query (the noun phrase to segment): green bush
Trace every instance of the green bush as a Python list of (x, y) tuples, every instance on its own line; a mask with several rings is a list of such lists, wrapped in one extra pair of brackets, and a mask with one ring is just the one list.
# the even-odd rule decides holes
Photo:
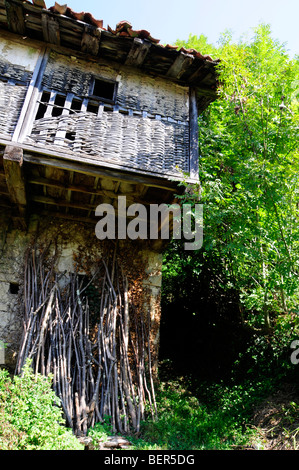
[[(244, 445), (249, 438), (248, 432), (244, 429), (240, 420), (234, 418), (231, 413), (226, 413), (223, 407), (211, 408), (205, 403), (201, 402), (178, 382), (161, 383), (161, 387), (157, 394), (158, 410), (158, 420), (154, 421), (148, 421), (143, 424), (142, 435), (144, 441), (154, 443), (161, 449), (184, 450), (222, 450), (229, 449), (234, 445)], [(144, 443), (136, 443), (138, 449)]]
[[(157, 395), (158, 419), (152, 420), (148, 418), (142, 424), (140, 433), (127, 437), (132, 443), (131, 450), (227, 450), (239, 446), (245, 445), (251, 440), (252, 431), (244, 425), (244, 418), (238, 409), (244, 396), (243, 389), (237, 390), (232, 393), (224, 387), (211, 391), (219, 405), (214, 407), (198, 400), (197, 396), (186, 390), (180, 382), (176, 381), (161, 382)], [(95, 446), (106, 440), (108, 435), (114, 434), (106, 421), (93, 427), (88, 434), (92, 439)], [(227, 405), (231, 402), (231, 406)]]
[(29, 360), (24, 367), (22, 376), (15, 376), (11, 379), (6, 370), (0, 370), (0, 449), (5, 450), (83, 450), (83, 446), (79, 442), (70, 429), (65, 428), (61, 407), (59, 405), (59, 401), (51, 387), (51, 377), (45, 377), (40, 374), (34, 375)]

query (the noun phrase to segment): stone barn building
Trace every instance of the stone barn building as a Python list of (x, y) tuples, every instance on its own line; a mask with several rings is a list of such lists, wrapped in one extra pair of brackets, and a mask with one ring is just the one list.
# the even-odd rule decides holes
[(120, 200), (129, 205), (172, 204), (183, 189), (179, 182), (198, 183), (198, 154), (197, 117), (216, 97), (216, 61), (196, 51), (162, 45), (145, 30), (135, 31), (127, 21), (120, 22), (114, 30), (86, 13), (78, 13), (58, 4), (48, 9), (42, 0), (0, 0), (0, 335), (3, 363), (18, 374), (29, 357), (36, 372), (53, 373), (53, 385), (61, 400), (68, 424), (79, 434), (85, 434), (88, 427), (108, 415), (117, 430), (126, 431), (130, 427), (138, 429), (147, 400), (155, 414), (154, 389), (159, 338), (161, 269), (163, 240), (129, 239), (118, 230), (115, 240), (100, 240), (94, 232), (97, 223), (96, 208), (105, 203), (118, 214)]

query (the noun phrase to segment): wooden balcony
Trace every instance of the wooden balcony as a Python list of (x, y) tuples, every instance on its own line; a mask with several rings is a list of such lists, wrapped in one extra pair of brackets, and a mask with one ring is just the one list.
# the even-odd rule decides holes
[[(143, 204), (173, 202), (176, 195), (184, 190), (179, 184), (183, 179), (191, 183), (198, 183), (198, 116), (217, 96), (216, 62), (201, 55), (158, 45), (154, 40), (124, 36), (30, 3), (17, 0), (0, 0), (0, 18), (1, 40), (12, 50), (10, 58), (0, 52), (0, 207), (9, 208), (15, 220), (24, 227), (29, 214), (35, 212), (48, 216), (55, 216), (95, 224), (94, 210), (101, 202), (109, 203), (116, 207), (118, 196), (126, 196), (128, 204), (138, 201)], [(24, 58), (27, 54), (33, 60), (29, 66)], [(15, 55), (15, 63), (10, 59)]]

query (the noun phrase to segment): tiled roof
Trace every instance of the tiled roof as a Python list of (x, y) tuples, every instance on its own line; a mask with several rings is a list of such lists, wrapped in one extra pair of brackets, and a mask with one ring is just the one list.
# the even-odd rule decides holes
[(113, 30), (111, 26), (103, 27), (103, 20), (96, 20), (92, 14), (84, 12), (77, 13), (65, 4), (61, 5), (56, 3), (48, 9), (44, 0), (0, 0), (0, 29), (7, 30), (22, 37), (45, 42), (53, 47), (62, 48), (82, 54), (92, 60), (103, 60), (112, 61), (128, 67), (139, 69), (143, 73), (162, 77), (175, 82), (181, 85), (191, 87), (196, 90), (198, 98), (198, 108), (201, 113), (212, 101), (218, 98), (217, 90), (218, 86), (217, 66), (220, 60), (213, 60), (209, 55), (205, 55), (194, 49), (187, 49), (169, 45), (162, 45), (158, 39), (152, 37), (149, 31), (143, 30), (135, 30), (128, 21), (120, 21)]
[[(79, 13), (72, 10), (67, 4), (61, 5), (55, 2), (55, 5), (47, 9), (53, 13), (62, 15), (80, 21), (109, 32), (116, 36), (123, 37), (127, 37), (145, 39), (155, 44), (159, 44), (163, 48), (177, 50), (189, 54), (197, 58), (212, 61), (214, 60), (208, 55), (204, 55), (200, 52), (194, 49), (178, 48), (178, 46), (168, 45), (161, 45), (160, 40), (152, 37), (149, 31), (145, 30), (134, 30), (130, 22), (123, 20), (118, 23), (114, 29), (108, 25), (107, 28), (104, 28), (102, 19), (100, 20), (95, 19), (91, 13), (83, 12), (83, 11)], [(44, 0), (32, 0), (32, 2), (35, 6), (39, 6), (46, 9), (47, 8)], [(28, 3), (31, 3), (27, 0)]]

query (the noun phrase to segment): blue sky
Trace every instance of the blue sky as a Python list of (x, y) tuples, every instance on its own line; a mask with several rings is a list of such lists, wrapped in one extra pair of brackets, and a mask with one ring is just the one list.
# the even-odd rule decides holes
[[(216, 45), (221, 33), (228, 29), (232, 31), (234, 40), (237, 40), (245, 34), (250, 37), (253, 28), (262, 22), (270, 24), (274, 38), (287, 45), (290, 55), (299, 54), (299, 0), (243, 0), (151, 0), (144, 2), (137, 0), (67, 0), (59, 4), (67, 3), (75, 11), (79, 12), (83, 11), (92, 13), (95, 18), (104, 20), (104, 27), (110, 25), (113, 29), (119, 21), (126, 20), (130, 22), (134, 29), (147, 29), (153, 37), (159, 39), (162, 44), (168, 43), (172, 44), (177, 39), (187, 40), (190, 33), (198, 35), (203, 34), (208, 37), (208, 41)], [(46, 0), (47, 7), (53, 6), (54, 1)]]

